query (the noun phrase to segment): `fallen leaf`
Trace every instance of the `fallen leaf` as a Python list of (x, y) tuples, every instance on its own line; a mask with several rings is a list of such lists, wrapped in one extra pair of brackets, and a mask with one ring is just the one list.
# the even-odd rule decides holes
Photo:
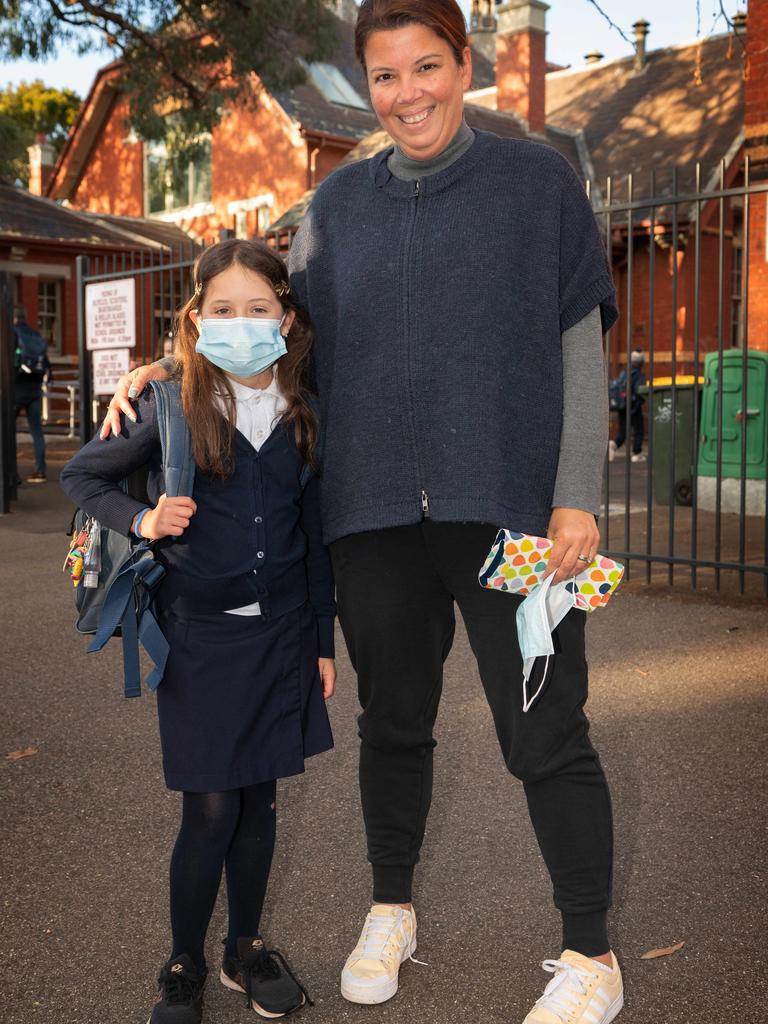
[(649, 674), (649, 672), (642, 670), (639, 666), (635, 665), (634, 667), (636, 672), (642, 676), (647, 677)]
[(641, 955), (640, 958), (646, 960), (671, 955), (682, 949), (685, 943), (682, 941), (667, 947), (653, 949)]
[(36, 755), (39, 751), (39, 749), (34, 747), (28, 747), (24, 749), (12, 751), (6, 754), (6, 759), (13, 760), (17, 760)]

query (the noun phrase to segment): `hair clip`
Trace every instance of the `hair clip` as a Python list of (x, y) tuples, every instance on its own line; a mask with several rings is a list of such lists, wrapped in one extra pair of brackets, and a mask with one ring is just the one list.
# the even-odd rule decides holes
[(277, 295), (281, 298), (287, 295), (290, 295), (291, 291), (290, 285), (286, 283), (281, 281), (274, 285), (274, 290)]

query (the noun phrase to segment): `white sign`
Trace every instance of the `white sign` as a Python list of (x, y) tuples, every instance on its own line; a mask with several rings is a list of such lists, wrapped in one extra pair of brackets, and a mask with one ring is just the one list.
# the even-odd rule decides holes
[(136, 342), (135, 297), (135, 278), (128, 278), (90, 284), (86, 285), (85, 292), (86, 316), (86, 346), (88, 350), (116, 348), (133, 348)]
[(129, 372), (130, 351), (126, 349), (109, 349), (93, 351), (93, 395), (111, 395), (115, 392), (119, 378)]

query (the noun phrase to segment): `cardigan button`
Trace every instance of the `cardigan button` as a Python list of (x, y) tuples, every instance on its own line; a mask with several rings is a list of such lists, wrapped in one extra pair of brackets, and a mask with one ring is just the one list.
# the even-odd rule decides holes
[(257, 516), (254, 520), (255, 523), (260, 524), (263, 522), (263, 518), (261, 516)]
[(264, 558), (264, 553), (263, 551), (259, 551), (258, 553), (257, 551), (257, 558), (261, 559)]

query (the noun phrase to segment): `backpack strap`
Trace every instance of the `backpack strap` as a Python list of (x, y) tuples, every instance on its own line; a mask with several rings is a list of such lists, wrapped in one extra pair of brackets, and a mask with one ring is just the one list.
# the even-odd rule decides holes
[(150, 384), (154, 393), (160, 437), (165, 488), (168, 497), (191, 496), (194, 484), (195, 464), (192, 455), (191, 435), (182, 407), (180, 387), (178, 381), (152, 380)]
[(162, 679), (169, 651), (169, 646), (149, 606), (137, 599), (136, 588), (143, 587), (150, 593), (165, 576), (165, 568), (154, 560), (148, 545), (136, 550), (139, 557), (123, 568), (110, 586), (103, 604), (95, 636), (88, 648), (89, 653), (101, 650), (119, 628), (122, 636), (124, 668), (124, 696), (129, 697), (139, 696), (141, 691), (141, 673), (139, 655), (140, 641), (155, 666), (146, 681), (150, 689), (155, 690)]

